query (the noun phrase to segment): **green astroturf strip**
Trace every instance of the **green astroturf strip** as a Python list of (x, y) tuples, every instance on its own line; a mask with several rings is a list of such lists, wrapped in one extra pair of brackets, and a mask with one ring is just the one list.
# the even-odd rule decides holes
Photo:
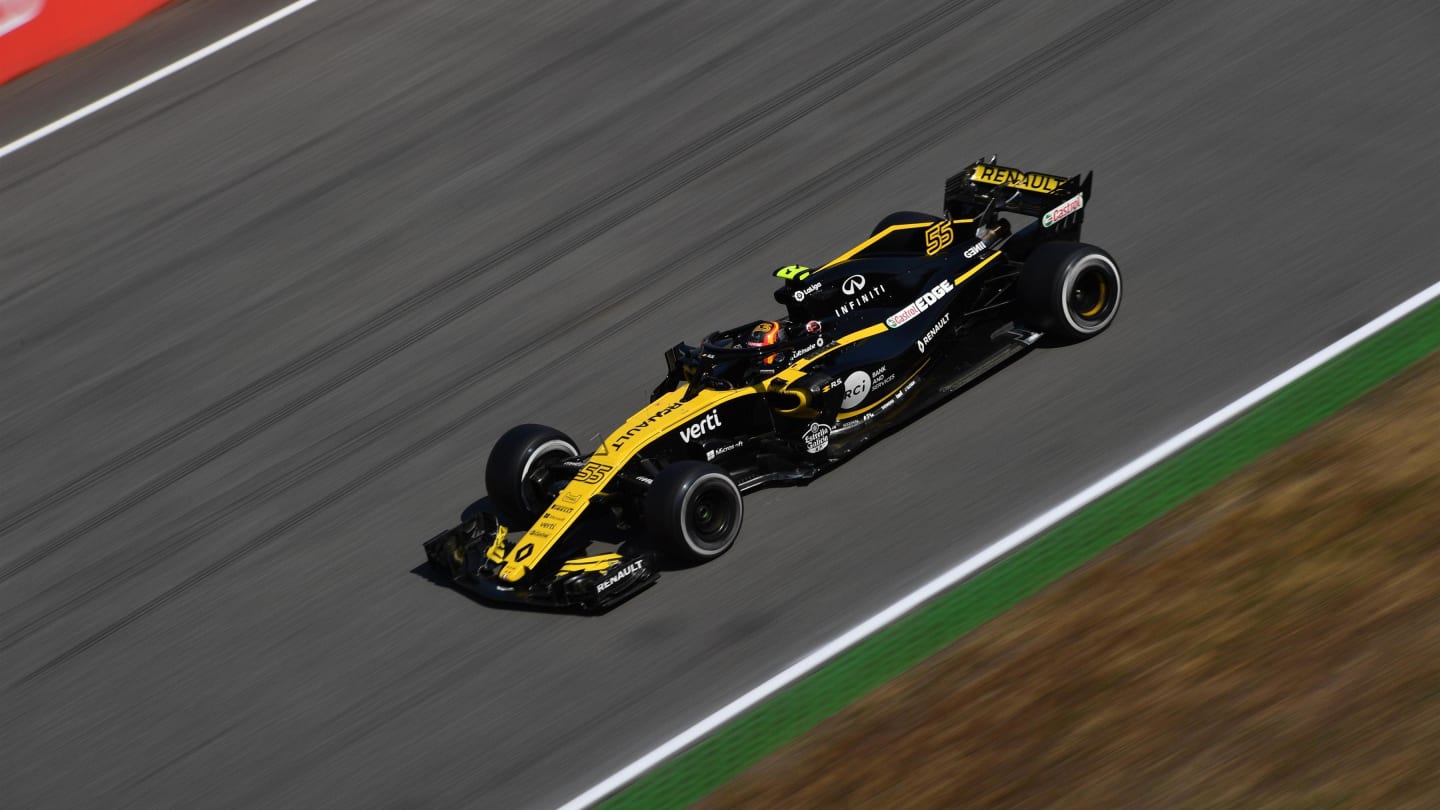
[(852, 648), (631, 784), (601, 805), (607, 809), (684, 807), (869, 691), (906, 670), (1210, 486), (1339, 409), (1440, 346), (1440, 302), (1432, 302), (1315, 370), (1217, 431), (1088, 506), (1033, 541)]

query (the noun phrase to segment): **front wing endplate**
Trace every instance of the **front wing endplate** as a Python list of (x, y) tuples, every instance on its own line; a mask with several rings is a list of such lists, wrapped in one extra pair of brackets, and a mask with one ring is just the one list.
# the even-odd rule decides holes
[(602, 612), (628, 599), (653, 584), (660, 576), (650, 552), (600, 554), (567, 560), (556, 569), (534, 571), (523, 581), (511, 584), (500, 579), (504, 555), (495, 549), (505, 544), (510, 535), (492, 514), (481, 514), (423, 543), (430, 566), (452, 586), (488, 601), (527, 605), (540, 608)]

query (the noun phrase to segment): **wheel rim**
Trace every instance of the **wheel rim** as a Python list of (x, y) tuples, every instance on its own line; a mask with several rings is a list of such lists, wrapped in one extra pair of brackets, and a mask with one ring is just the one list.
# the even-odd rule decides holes
[(722, 484), (705, 482), (698, 486), (686, 512), (686, 534), (698, 549), (706, 551), (720, 550), (728, 545), (736, 517), (736, 510), (730, 490)]
[(1084, 326), (1091, 326), (1104, 323), (1108, 319), (1115, 297), (1113, 284), (1102, 266), (1092, 265), (1082, 269), (1076, 275), (1067, 296), (1068, 307), (1074, 319)]
[(545, 472), (552, 463), (562, 461), (575, 455), (575, 451), (558, 440), (546, 444), (557, 446), (555, 450), (544, 447), (530, 458), (525, 466), (520, 485), (520, 496), (523, 502), (521, 505), (530, 513), (538, 515), (549, 504), (545, 489), (546, 477)]

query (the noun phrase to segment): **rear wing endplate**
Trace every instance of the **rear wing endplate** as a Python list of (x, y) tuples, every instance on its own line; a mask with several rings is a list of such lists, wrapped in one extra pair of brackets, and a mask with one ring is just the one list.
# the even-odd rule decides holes
[(1043, 227), (1078, 227), (1083, 219), (1083, 207), (1089, 201), (1093, 172), (1069, 178), (997, 165), (995, 156), (986, 159), (974, 162), (946, 181), (944, 203), (945, 210), (951, 219), (968, 219), (983, 220), (994, 214), (1010, 212), (1041, 219)]

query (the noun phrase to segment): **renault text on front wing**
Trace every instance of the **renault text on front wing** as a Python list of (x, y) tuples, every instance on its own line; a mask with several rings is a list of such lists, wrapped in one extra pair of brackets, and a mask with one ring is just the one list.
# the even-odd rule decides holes
[(636, 560), (600, 582), (596, 588), (597, 593), (602, 592), (613, 586), (623, 579), (637, 573), (643, 572), (644, 566), (643, 560)]

